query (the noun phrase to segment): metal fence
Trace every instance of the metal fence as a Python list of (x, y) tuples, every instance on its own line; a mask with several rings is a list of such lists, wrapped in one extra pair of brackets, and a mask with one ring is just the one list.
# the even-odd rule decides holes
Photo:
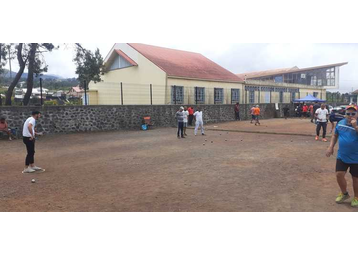
[(127, 105), (156, 105), (160, 104), (169, 105), (198, 104), (233, 104), (241, 102), (242, 93), (240, 88), (235, 88), (235, 84), (232, 88), (224, 88), (214, 87), (210, 88), (206, 87), (179, 86), (175, 85), (145, 84), (137, 84), (121, 82), (119, 83), (115, 83), (101, 82), (103, 83), (91, 84), (89, 90), (89, 100), (90, 104), (94, 104), (95, 100), (98, 104)]

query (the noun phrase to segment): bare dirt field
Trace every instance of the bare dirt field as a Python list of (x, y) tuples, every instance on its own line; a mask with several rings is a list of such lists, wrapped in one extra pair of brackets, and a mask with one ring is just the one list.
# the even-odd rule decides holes
[[(335, 180), (335, 158), (326, 158), (324, 154), (328, 144), (314, 141), (314, 125), (307, 120), (279, 120), (262, 120), (262, 127), (256, 127), (246, 122), (227, 123), (207, 126), (211, 129), (231, 130), (231, 132), (209, 130), (206, 136), (194, 137), (191, 129), (187, 139), (177, 140), (174, 128), (157, 129), (145, 132), (137, 131), (51, 135), (40, 138), (36, 143), (36, 164), (48, 170), (44, 174), (21, 174), (26, 149), (21, 140), (11, 142), (0, 140), (0, 211), (7, 212), (27, 211), (85, 212), (89, 211), (138, 212), (271, 212), (279, 211), (298, 212), (314, 211), (354, 212), (358, 210), (350, 207), (350, 203), (336, 205), (334, 201), (339, 190)], [(248, 131), (287, 133), (304, 134), (299, 136), (268, 134), (240, 133), (236, 130)], [(352, 191), (349, 175), (349, 189)], [(36, 183), (30, 183), (35, 177)]]

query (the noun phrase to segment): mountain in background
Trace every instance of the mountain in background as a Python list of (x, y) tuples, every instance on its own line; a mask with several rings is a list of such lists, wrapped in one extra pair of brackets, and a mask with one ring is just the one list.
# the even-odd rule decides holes
[[(48, 74), (44, 74), (39, 77), (40, 78), (41, 78), (45, 80), (48, 79), (57, 79), (62, 80), (66, 78), (60, 77), (62, 76)], [(6, 69), (5, 69), (3, 74), (1, 76), (5, 78), (10, 78), (10, 71)], [(28, 76), (28, 74), (27, 73), (23, 73), (21, 77), (22, 79), (26, 79)], [(11, 72), (11, 77), (13, 78), (15, 77), (17, 73), (15, 72)]]

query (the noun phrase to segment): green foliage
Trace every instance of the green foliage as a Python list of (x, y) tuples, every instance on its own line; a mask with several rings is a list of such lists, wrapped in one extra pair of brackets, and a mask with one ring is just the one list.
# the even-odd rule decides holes
[(58, 101), (56, 100), (52, 100), (48, 101), (44, 101), (44, 105), (47, 106), (57, 106), (58, 105)]
[(76, 55), (73, 61), (75, 62), (76, 66), (76, 74), (78, 74), (78, 79), (80, 82), (80, 86), (83, 87), (85, 83), (87, 87), (92, 80), (94, 83), (101, 82), (101, 75), (103, 75), (104, 61), (98, 48), (94, 53), (92, 51), (85, 49), (78, 43), (76, 43)]
[(6, 64), (7, 56), (8, 52), (7, 51), (8, 49), (6, 44), (4, 43), (0, 43), (0, 74), (2, 74), (4, 70), (3, 68)]
[(78, 100), (71, 100), (70, 102), (66, 102), (65, 105), (68, 106), (78, 106), (82, 105), (82, 100), (80, 99), (76, 99)]

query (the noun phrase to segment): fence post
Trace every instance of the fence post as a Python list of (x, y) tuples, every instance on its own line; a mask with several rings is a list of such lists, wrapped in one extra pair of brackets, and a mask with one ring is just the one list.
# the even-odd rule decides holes
[(42, 78), (40, 78), (40, 94), (41, 98), (40, 103), (41, 101), (41, 106), (43, 106), (43, 97), (42, 88), (43, 90), (42, 85)]
[(124, 105), (123, 96), (123, 84), (121, 81), (121, 104)]
[(153, 95), (152, 88), (152, 84), (150, 84), (150, 100), (152, 106), (153, 104)]
[(85, 96), (85, 106), (87, 106), (87, 82), (88, 81), (84, 80), (84, 84)]

